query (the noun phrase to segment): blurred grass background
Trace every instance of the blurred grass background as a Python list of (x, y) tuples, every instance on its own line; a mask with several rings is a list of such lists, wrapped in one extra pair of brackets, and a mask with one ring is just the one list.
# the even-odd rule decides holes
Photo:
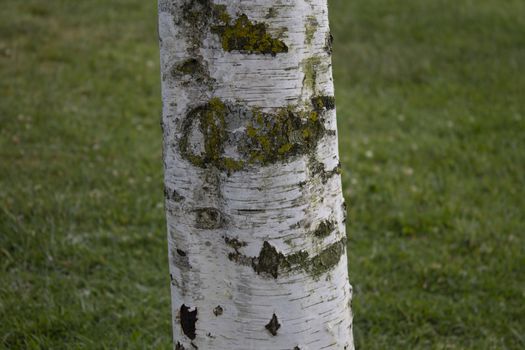
[[(330, 0), (334, 38), (334, 68), (344, 186), (350, 213), (348, 222), (350, 277), (354, 287), (355, 338), (358, 349), (525, 349), (525, 236), (525, 9), (523, 0)], [(0, 349), (169, 349), (171, 340), (169, 287), (163, 206), (156, 1), (130, 0), (52, 0), (3, 0), (0, 18)]]

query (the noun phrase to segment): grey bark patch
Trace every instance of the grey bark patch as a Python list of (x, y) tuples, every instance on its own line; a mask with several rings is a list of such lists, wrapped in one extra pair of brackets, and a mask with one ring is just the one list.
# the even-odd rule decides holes
[(209, 24), (210, 19), (210, 15), (212, 11), (211, 0), (186, 0), (181, 3), (180, 10), (176, 12), (181, 13), (182, 21), (176, 19), (176, 24), (184, 28), (186, 32), (186, 36), (189, 40), (190, 45), (188, 49), (191, 53), (196, 53), (201, 45), (203, 37)]
[(172, 199), (176, 202), (180, 202), (185, 199), (184, 198), (182, 195), (181, 195), (175, 190), (173, 190), (173, 192), (171, 194), (171, 199)]
[(218, 229), (223, 227), (225, 219), (224, 215), (217, 209), (213, 208), (200, 208), (194, 210), (195, 216), (195, 227), (201, 229)]
[(286, 263), (282, 264), (285, 268), (291, 269), (296, 267), (303, 268), (305, 267), (308, 260), (309, 254), (305, 251), (302, 251), (302, 250), (295, 253), (286, 256)]
[(346, 245), (346, 237), (340, 240), (327, 246), (317, 255), (310, 258), (308, 252), (302, 250), (289, 255), (285, 255), (272, 246), (269, 242), (265, 241), (258, 257), (249, 257), (240, 253), (237, 249), (228, 255), (229, 260), (244, 266), (251, 266), (258, 275), (265, 276), (270, 276), (276, 279), (283, 272), (303, 271), (316, 278), (325, 273), (333, 269), (339, 262), (341, 257), (345, 251)]
[(320, 178), (323, 184), (326, 184), (329, 179), (334, 176), (341, 174), (341, 166), (339, 162), (333, 169), (329, 170), (325, 170), (325, 165), (317, 160), (314, 155), (309, 158), (309, 168), (311, 172), (311, 176), (310, 178), (314, 180)]
[(275, 18), (278, 14), (278, 12), (276, 8), (272, 7), (270, 8), (269, 8), (268, 12), (265, 16), (266, 20), (267, 19)]
[(176, 64), (172, 67), (171, 72), (171, 76), (179, 81), (184, 86), (191, 84), (208, 84), (211, 89), (215, 80), (211, 78), (207, 67), (204, 62), (206, 62), (200, 57), (196, 58), (192, 57)]
[(247, 245), (247, 243), (239, 240), (235, 238), (232, 238), (225, 236), (224, 239), (227, 245), (234, 249), (234, 252), (230, 252), (228, 255), (228, 259), (240, 265), (247, 266), (251, 266), (254, 258), (248, 257), (240, 252), (239, 249)]
[(238, 252), (238, 248), (239, 249), (246, 246), (247, 244), (246, 242), (238, 240), (237, 238), (232, 238), (225, 236), (224, 239), (226, 244), (231, 247), (237, 252)]
[(327, 246), (328, 247), (323, 250), (316, 256), (311, 259), (309, 265), (309, 271), (312, 275), (317, 277), (326, 272), (332, 269), (339, 263), (340, 259), (344, 252), (346, 247), (346, 238)]
[(228, 254), (228, 259), (231, 261), (244, 266), (253, 266), (253, 261), (255, 258), (244, 255), (237, 251), (236, 252), (232, 252)]
[(204, 72), (205, 69), (200, 60), (199, 60), (195, 58), (189, 58), (191, 59), (184, 60), (182, 63), (176, 64), (172, 70), (172, 75), (177, 76), (182, 73), (183, 74), (198, 75)]
[(277, 335), (277, 331), (280, 329), (281, 325), (278, 321), (278, 319), (275, 313), (274, 313), (270, 321), (265, 327), (273, 336), (276, 336)]
[(323, 220), (317, 227), (314, 231), (313, 234), (316, 238), (320, 238), (321, 239), (329, 236), (334, 230), (336, 226), (335, 222), (331, 220)]
[(183, 304), (180, 309), (180, 321), (181, 327), (185, 335), (193, 341), (196, 337), (196, 323), (198, 319), (197, 316), (197, 308), (190, 312), (190, 308)]
[(257, 274), (266, 273), (272, 276), (276, 279), (279, 273), (279, 267), (284, 260), (285, 260), (285, 256), (281, 253), (277, 251), (275, 247), (274, 247), (266, 241), (264, 241), (263, 246), (259, 255), (257, 258), (253, 259), (252, 265)]
[(347, 219), (347, 214), (348, 216), (347, 209), (347, 205), (345, 201), (343, 201), (341, 205), (341, 210), (343, 214), (343, 217), (342, 222), (345, 223), (346, 223)]
[(180, 249), (174, 249), (173, 251), (172, 249), (171, 257), (173, 265), (177, 266), (178, 267), (182, 270), (187, 270), (191, 269), (191, 265), (190, 264), (189, 259), (184, 251)]
[(313, 106), (316, 111), (321, 112), (325, 110), (331, 110), (335, 109), (335, 97), (333, 96), (329, 96), (321, 95), (319, 96), (314, 96), (311, 98), (311, 102)]
[(175, 346), (175, 350), (186, 350), (184, 346), (179, 342), (177, 342)]
[(164, 191), (164, 195), (167, 200), (170, 200), (176, 202), (180, 202), (184, 200), (184, 197), (181, 195), (175, 190), (171, 190), (167, 188), (165, 188)]
[(221, 316), (223, 313), (223, 309), (219, 304), (218, 306), (214, 308), (213, 312), (215, 316)]
[(330, 55), (333, 53), (333, 43), (334, 39), (332, 34), (330, 33), (332, 32), (327, 32), (326, 34), (324, 50)]

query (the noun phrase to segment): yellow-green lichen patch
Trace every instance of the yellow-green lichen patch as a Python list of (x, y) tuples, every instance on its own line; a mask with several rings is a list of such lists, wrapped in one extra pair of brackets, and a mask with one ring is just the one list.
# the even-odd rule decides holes
[(318, 23), (317, 19), (313, 16), (309, 16), (306, 18), (305, 29), (305, 44), (310, 45), (318, 28)]
[[(235, 171), (241, 169), (243, 165), (242, 161), (232, 159), (223, 155), (224, 146), (228, 138), (226, 127), (227, 106), (217, 98), (213, 98), (205, 105), (192, 110), (188, 115), (183, 126), (183, 136), (179, 143), (181, 154), (195, 166), (202, 167), (214, 166), (220, 169), (228, 171)], [(196, 121), (198, 120), (199, 130), (203, 138), (203, 152), (198, 153), (193, 151), (190, 145), (190, 136)]]
[(311, 89), (311, 91), (316, 92), (317, 76), (317, 72), (321, 63), (321, 58), (317, 56), (312, 56), (303, 61), (303, 70), (304, 76), (303, 83), (303, 87)]
[(252, 164), (267, 164), (284, 160), (295, 154), (304, 154), (313, 148), (324, 132), (324, 127), (316, 111), (302, 111), (292, 108), (284, 108), (273, 114), (263, 113), (259, 111), (254, 111), (254, 117), (247, 128), (247, 140), (241, 149), (248, 156), (248, 162)]
[(266, 165), (281, 161), (288, 161), (294, 156), (299, 155), (310, 154), (320, 140), (326, 133), (322, 116), (322, 111), (317, 111), (310, 107), (302, 109), (296, 106), (289, 106), (278, 109), (273, 113), (264, 112), (256, 108), (250, 109), (242, 106), (226, 104), (215, 97), (204, 105), (191, 110), (188, 114), (183, 124), (182, 136), (179, 142), (180, 154), (194, 165), (202, 168), (213, 167), (226, 171), (230, 174), (252, 165)]
[(235, 51), (245, 52), (251, 54), (268, 54), (275, 55), (279, 53), (284, 53), (288, 52), (288, 48), (284, 42), (271, 36), (267, 31), (267, 26), (263, 23), (252, 22), (246, 14), (241, 14), (238, 18), (233, 21), (226, 17), (222, 18), (223, 24), (212, 26), (212, 31), (220, 36), (221, 44), (223, 49), (228, 52)]

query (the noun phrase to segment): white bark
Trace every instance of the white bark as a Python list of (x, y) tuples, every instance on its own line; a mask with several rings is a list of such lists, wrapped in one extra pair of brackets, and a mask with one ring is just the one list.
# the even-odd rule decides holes
[[(345, 232), (345, 209), (341, 188), (331, 66), (331, 53), (326, 0), (159, 0), (159, 26), (162, 78), (166, 204), (172, 290), (174, 343), (176, 349), (212, 349), (216, 350), (277, 349), (353, 349), (350, 285), (348, 281)], [(270, 52), (257, 43), (243, 44), (244, 34), (234, 34), (240, 25), (244, 31), (258, 30), (254, 41), (271, 38)], [(261, 34), (261, 22), (267, 32)]]

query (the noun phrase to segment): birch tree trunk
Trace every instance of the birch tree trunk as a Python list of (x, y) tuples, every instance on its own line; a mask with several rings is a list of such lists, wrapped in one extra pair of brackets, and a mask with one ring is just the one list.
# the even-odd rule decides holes
[(172, 298), (174, 349), (259, 350), (353, 349), (352, 320), (350, 305), (352, 291), (348, 279), (346, 251), (345, 206), (342, 196), (331, 63), (331, 45), (326, 0), (159, 0), (159, 27), (162, 77), (165, 187)]

